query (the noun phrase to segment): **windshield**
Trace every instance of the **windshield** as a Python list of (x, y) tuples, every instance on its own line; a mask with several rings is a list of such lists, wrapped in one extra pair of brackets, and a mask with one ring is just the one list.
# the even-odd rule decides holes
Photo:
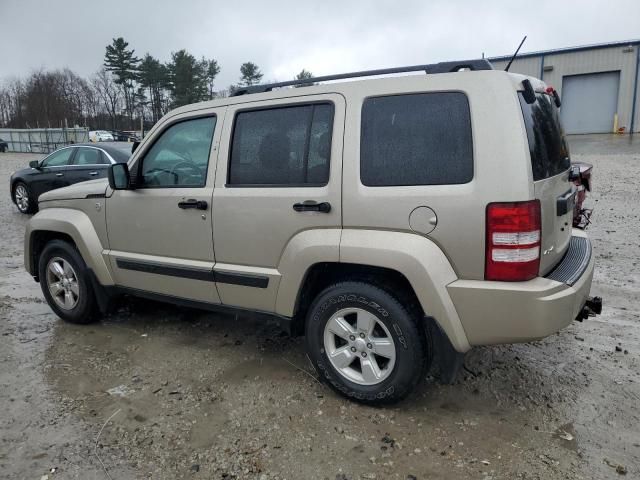
[(552, 98), (545, 94), (536, 94), (536, 101), (532, 104), (528, 104), (523, 97), (523, 93), (519, 91), (519, 98), (525, 122), (531, 159), (534, 181), (541, 180), (557, 175), (567, 170), (570, 165), (569, 152), (559, 118), (559, 112)]

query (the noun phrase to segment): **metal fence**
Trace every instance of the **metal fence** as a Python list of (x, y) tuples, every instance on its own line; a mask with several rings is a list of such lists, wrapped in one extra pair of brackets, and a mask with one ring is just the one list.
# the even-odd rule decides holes
[(89, 142), (89, 130), (86, 128), (56, 128), (34, 129), (14, 129), (0, 128), (0, 139), (7, 143), (8, 147), (7, 151), (14, 152), (50, 153), (62, 146), (74, 143)]

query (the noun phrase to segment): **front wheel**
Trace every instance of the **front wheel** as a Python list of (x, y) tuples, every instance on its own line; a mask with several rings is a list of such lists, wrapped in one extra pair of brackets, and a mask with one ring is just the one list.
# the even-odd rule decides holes
[(23, 182), (19, 182), (14, 185), (13, 191), (13, 199), (18, 209), (22, 213), (27, 214), (35, 212), (36, 208), (36, 201), (32, 197), (27, 186)]
[(358, 282), (343, 282), (330, 287), (319, 294), (309, 311), (306, 327), (306, 341), (308, 353), (322, 380), (339, 393), (354, 400), (369, 404), (387, 404), (399, 401), (408, 395), (420, 380), (427, 364), (427, 346), (424, 335), (417, 324), (419, 320), (390, 293), (371, 284)]
[(48, 304), (59, 317), (71, 323), (86, 324), (94, 320), (96, 312), (96, 301), (86, 265), (81, 256), (73, 246), (66, 242), (59, 240), (53, 240), (46, 245), (39, 258), (39, 278), (42, 290)]

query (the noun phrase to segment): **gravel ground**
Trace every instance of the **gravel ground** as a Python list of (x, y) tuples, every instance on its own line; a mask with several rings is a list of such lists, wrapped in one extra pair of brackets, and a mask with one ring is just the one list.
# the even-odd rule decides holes
[(630, 143), (628, 137), (572, 137), (573, 158), (595, 164), (595, 191), (589, 200), (595, 211), (590, 233), (598, 259), (592, 292), (605, 298), (603, 315), (571, 326), (543, 341), (520, 345), (478, 348), (467, 354), (465, 368), (454, 385), (440, 385), (429, 376), (414, 395), (394, 408), (374, 409), (343, 400), (315, 380), (300, 339), (283, 336), (275, 327), (242, 318), (200, 312), (139, 300), (126, 301), (116, 313), (91, 326), (68, 325), (59, 320), (43, 301), (39, 286), (23, 271), (22, 238), (26, 220), (9, 201), (7, 175), (38, 155), (0, 153), (0, 226), (0, 478), (19, 479), (197, 478), (226, 479), (571, 479), (640, 478), (640, 270), (637, 263), (640, 238), (639, 206), (640, 142)]

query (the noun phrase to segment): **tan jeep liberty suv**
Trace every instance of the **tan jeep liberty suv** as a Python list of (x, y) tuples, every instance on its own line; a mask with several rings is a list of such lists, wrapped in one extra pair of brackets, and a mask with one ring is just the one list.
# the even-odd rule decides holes
[[(25, 265), (56, 314), (69, 322), (86, 323), (108, 308), (115, 296), (128, 294), (213, 310), (238, 309), (281, 321), (292, 334), (305, 334), (307, 351), (321, 379), (344, 396), (370, 404), (392, 403), (408, 395), (436, 358), (445, 380), (452, 378), (464, 353), (474, 346), (530, 341), (550, 335), (576, 319), (599, 312), (601, 304), (589, 296), (594, 264), (590, 241), (583, 231), (571, 228), (576, 186), (571, 181), (570, 159), (558, 118), (559, 96), (538, 79), (493, 70), (487, 61), (475, 60), (320, 77), (299, 82), (302, 88), (287, 88), (296, 82), (247, 87), (228, 97), (178, 108), (162, 118), (139, 145), (128, 164), (112, 165), (108, 179), (85, 182), (43, 194), (39, 199), (40, 212), (30, 219), (25, 236)], [(334, 82), (325, 81), (422, 70), (423, 74)]]

